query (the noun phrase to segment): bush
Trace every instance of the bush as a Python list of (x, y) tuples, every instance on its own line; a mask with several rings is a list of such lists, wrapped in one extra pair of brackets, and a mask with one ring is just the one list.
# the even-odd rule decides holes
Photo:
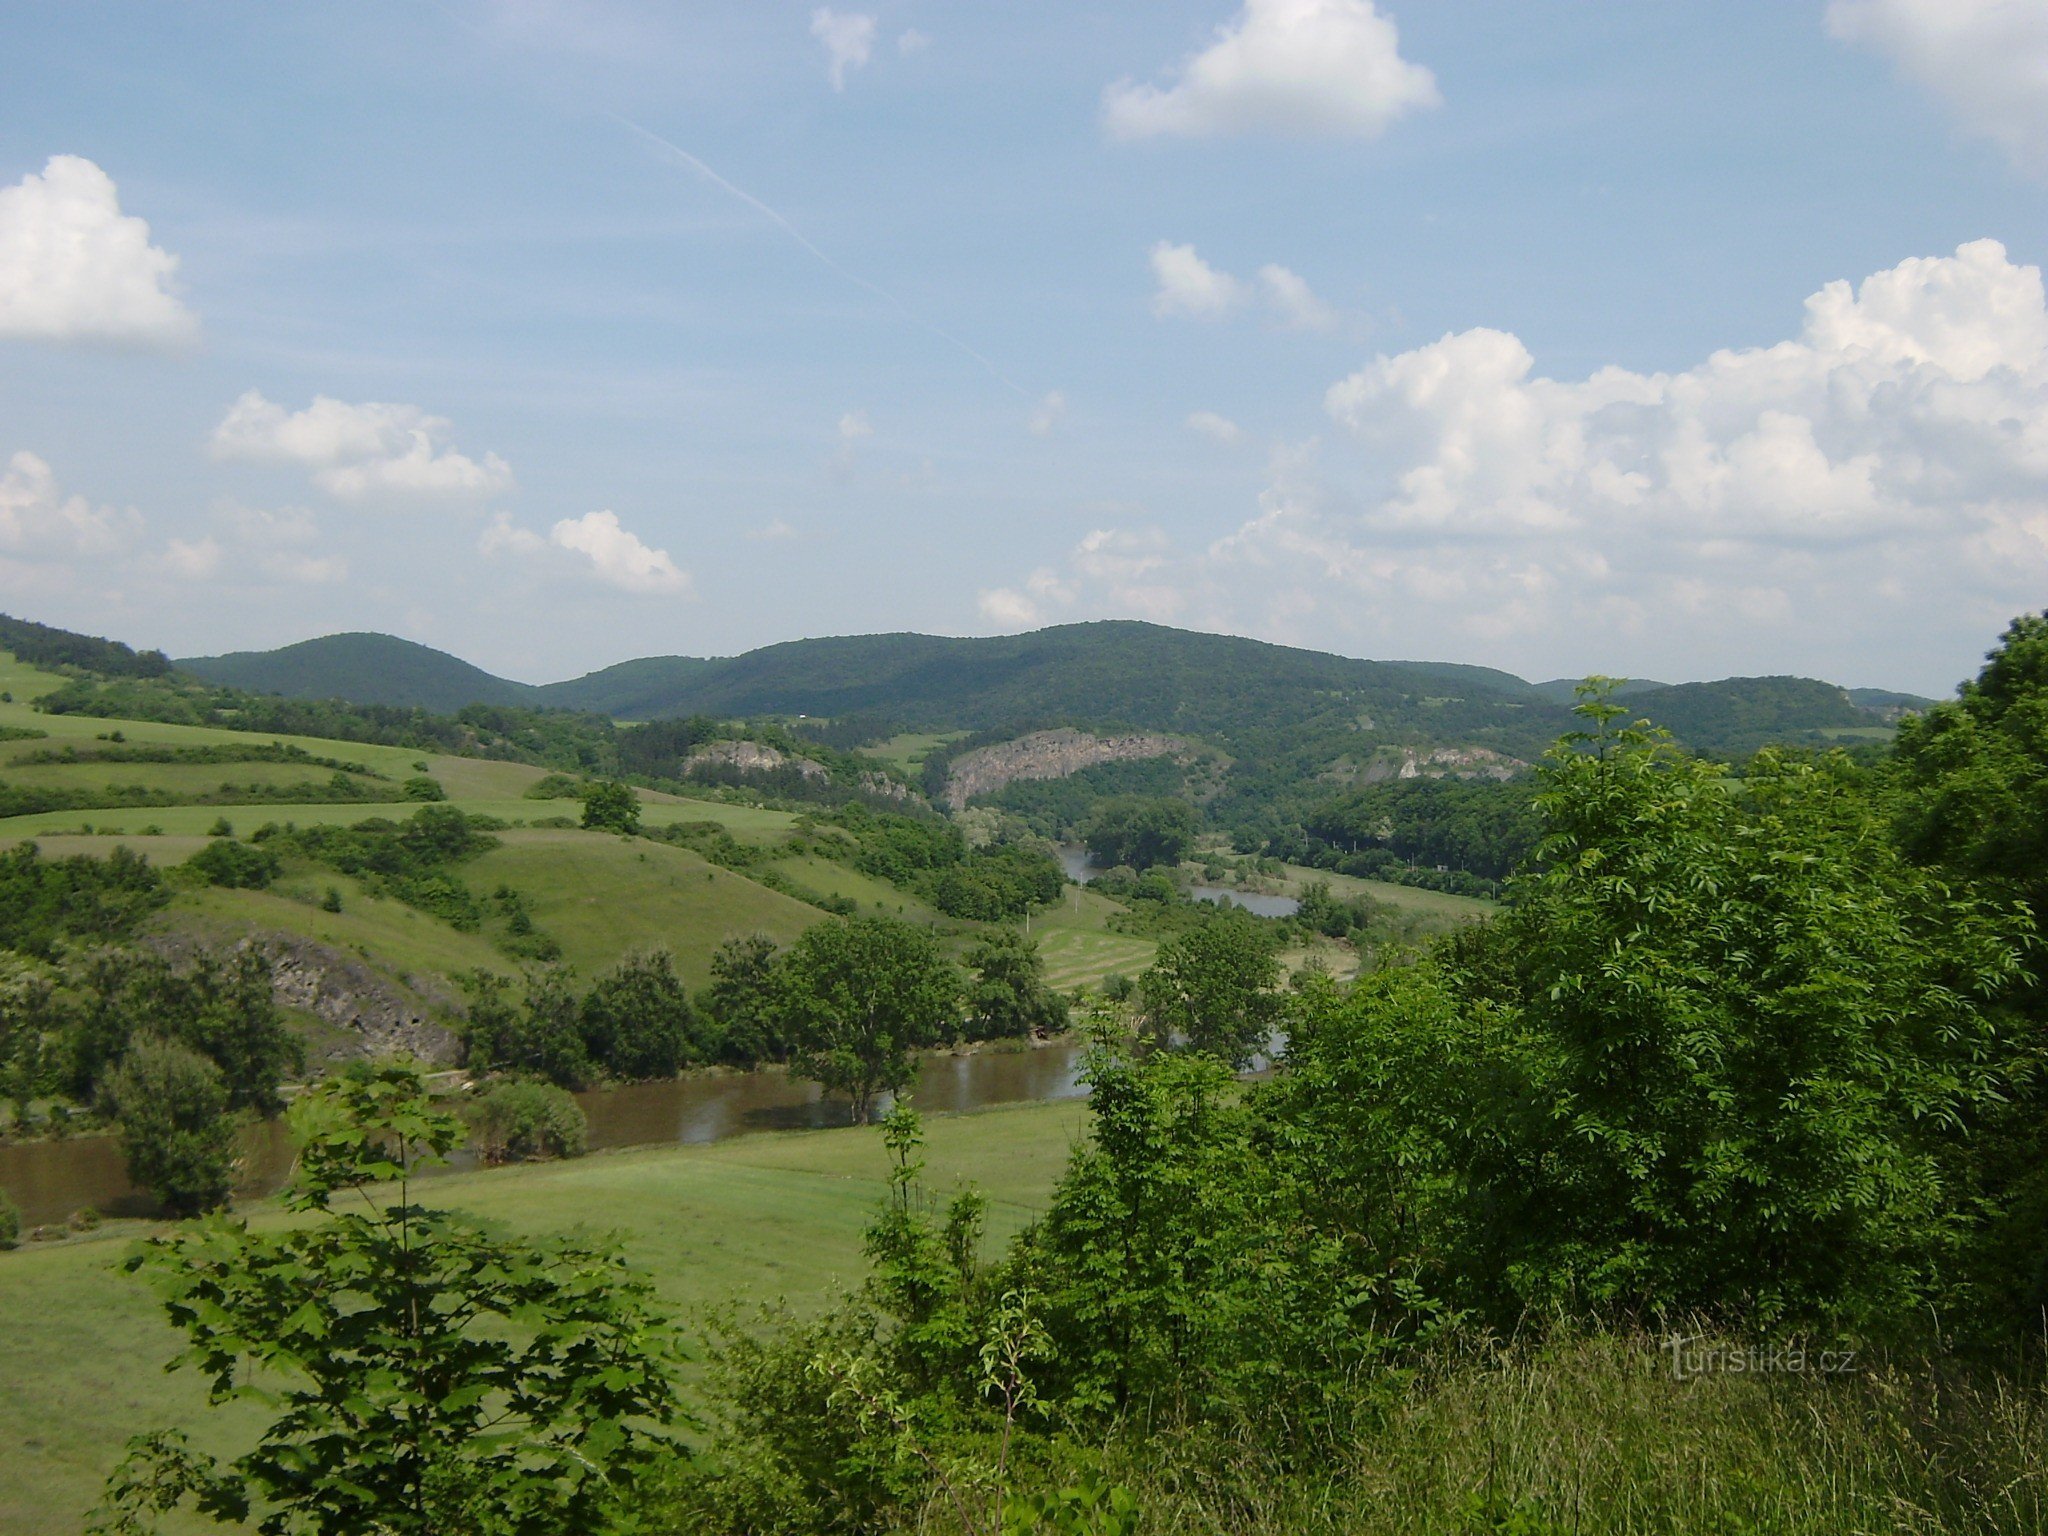
[[(281, 862), (277, 854), (269, 849), (235, 841), (232, 836), (216, 831), (211, 841), (188, 861), (187, 867), (205, 878), (208, 884), (218, 887), (257, 889), (267, 888), (280, 872)], [(224, 820), (216, 827), (226, 827)]]
[(18, 1245), (21, 1226), (21, 1216), (18, 1208), (4, 1191), (0, 1191), (0, 1250), (10, 1250)]
[(585, 791), (582, 824), (583, 828), (630, 834), (638, 832), (641, 814), (640, 802), (632, 788), (623, 782), (613, 780), (593, 784)]
[(443, 802), (448, 798), (441, 785), (431, 777), (422, 775), (407, 778), (400, 787), (403, 798), (409, 801), (426, 802)]
[(538, 800), (581, 799), (585, 791), (585, 781), (571, 775), (559, 773), (550, 773), (538, 780), (524, 792), (523, 798)]
[(588, 1148), (588, 1118), (570, 1093), (554, 1084), (522, 1080), (497, 1083), (468, 1106), (472, 1144), (486, 1163), (499, 1164), (514, 1159), (579, 1156)]

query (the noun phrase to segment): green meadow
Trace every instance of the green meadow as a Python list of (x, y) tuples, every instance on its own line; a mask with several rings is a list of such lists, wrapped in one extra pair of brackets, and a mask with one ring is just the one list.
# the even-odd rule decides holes
[[(862, 1233), (885, 1194), (887, 1162), (879, 1130), (762, 1133), (706, 1147), (644, 1149), (425, 1179), (415, 1191), (426, 1204), (462, 1210), (517, 1233), (616, 1232), (679, 1320), (718, 1304), (784, 1301), (797, 1311), (814, 1309), (863, 1276)], [(127, 1221), (82, 1237), (0, 1254), (0, 1445), (16, 1448), (0, 1458), (0, 1530), (11, 1536), (74, 1536), (130, 1434), (184, 1424), (202, 1446), (225, 1450), (254, 1417), (241, 1409), (209, 1411), (196, 1378), (162, 1370), (178, 1344), (145, 1284), (116, 1267), (148, 1225)], [(1042, 1208), (1083, 1124), (1084, 1108), (1072, 1101), (929, 1118), (926, 1187), (941, 1198), (971, 1183), (988, 1195), (991, 1252)], [(260, 1227), (289, 1219), (275, 1202), (264, 1200), (244, 1211)]]

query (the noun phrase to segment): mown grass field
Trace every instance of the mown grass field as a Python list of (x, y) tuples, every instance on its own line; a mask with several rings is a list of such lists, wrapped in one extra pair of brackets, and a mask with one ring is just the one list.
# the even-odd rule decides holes
[[(750, 1136), (708, 1147), (648, 1149), (424, 1180), (417, 1193), (434, 1206), (462, 1209), (514, 1232), (616, 1231), (678, 1316), (709, 1305), (786, 1300), (794, 1309), (812, 1309), (862, 1276), (861, 1234), (885, 1192), (887, 1161), (877, 1129), (852, 1129)], [(152, 1229), (132, 1222), (85, 1238), (0, 1255), (0, 1528), (10, 1536), (74, 1536), (129, 1435), (171, 1424), (190, 1426), (201, 1446), (223, 1450), (252, 1419), (247, 1410), (209, 1411), (197, 1380), (160, 1369), (178, 1344), (143, 1283), (116, 1270), (130, 1239)], [(990, 1196), (990, 1239), (1002, 1242), (1042, 1207), (1082, 1126), (1084, 1106), (1071, 1102), (996, 1109), (928, 1120), (927, 1186), (942, 1196), (972, 1182)], [(287, 1219), (272, 1201), (249, 1211), (259, 1227)]]
[(1096, 892), (1071, 886), (1060, 905), (1031, 917), (1029, 928), (1045, 961), (1048, 983), (1063, 991), (1096, 986), (1109, 974), (1122, 974), (1134, 978), (1151, 965), (1159, 945), (1153, 940), (1110, 932), (1106, 926), (1110, 917), (1122, 908)]

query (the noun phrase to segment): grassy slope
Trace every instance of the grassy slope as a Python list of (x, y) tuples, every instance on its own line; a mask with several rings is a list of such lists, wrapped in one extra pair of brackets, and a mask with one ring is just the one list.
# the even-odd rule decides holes
[(527, 896), (533, 922), (563, 945), (563, 958), (586, 977), (607, 967), (630, 949), (668, 947), (692, 987), (707, 982), (710, 953), (729, 935), (764, 932), (784, 944), (825, 915), (817, 909), (757, 885), (686, 850), (654, 843), (570, 830), (527, 830), (502, 833), (503, 846), (463, 866), (463, 877), (473, 890), (488, 894), (502, 881)]
[[(679, 1311), (729, 1301), (786, 1300), (806, 1308), (863, 1274), (859, 1236), (885, 1190), (886, 1159), (876, 1130), (757, 1135), (705, 1148), (653, 1149), (430, 1180), (422, 1197), (534, 1234), (576, 1228), (623, 1231), (630, 1255), (651, 1272), (665, 1301)], [(159, 1371), (176, 1344), (143, 1285), (113, 1269), (125, 1247), (103, 1237), (0, 1255), (0, 1383), (0, 1530), (14, 1536), (73, 1534), (129, 1434), (174, 1423), (194, 1426), (202, 1444), (215, 1448), (238, 1414), (208, 1412), (196, 1380)], [(1042, 1206), (1081, 1124), (1082, 1106), (1068, 1103), (994, 1110), (929, 1120), (928, 1184), (940, 1194), (972, 1181), (991, 1195), (991, 1238), (1004, 1239)], [(257, 1207), (258, 1226), (283, 1220), (274, 1204)]]

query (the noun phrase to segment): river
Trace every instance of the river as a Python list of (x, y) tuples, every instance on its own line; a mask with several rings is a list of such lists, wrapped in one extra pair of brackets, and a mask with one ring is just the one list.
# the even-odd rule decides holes
[[(823, 1128), (850, 1123), (845, 1101), (826, 1100), (818, 1084), (766, 1070), (741, 1073), (710, 1073), (577, 1094), (589, 1121), (591, 1150), (667, 1144), (705, 1144), (759, 1131)], [(24, 1226), (62, 1223), (83, 1207), (108, 1215), (143, 1216), (155, 1213), (154, 1203), (128, 1181), (117, 1139), (106, 1134), (0, 1145), (0, 1188), (21, 1208)], [(1008, 1103), (1073, 1099), (1086, 1093), (1078, 1079), (1083, 1045), (1074, 1039), (1034, 1049), (928, 1053), (910, 1102), (924, 1112), (957, 1112)], [(274, 1193), (289, 1173), (294, 1149), (282, 1122), (270, 1119), (244, 1128), (238, 1197)], [(460, 1155), (449, 1167), (471, 1166)]]

